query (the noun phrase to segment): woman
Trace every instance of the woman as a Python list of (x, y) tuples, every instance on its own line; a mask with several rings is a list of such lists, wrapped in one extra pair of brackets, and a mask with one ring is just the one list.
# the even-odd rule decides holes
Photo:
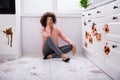
[[(60, 58), (61, 57), (64, 62), (67, 62), (71, 59), (69, 58), (66, 56), (65, 57), (65, 53), (67, 53), (72, 50), (73, 56), (76, 52), (76, 47), (72, 41), (67, 37), (65, 35), (59, 28), (55, 27), (55, 25), (54, 25), (56, 22), (56, 18), (55, 14), (50, 12), (45, 12), (47, 13), (44, 13), (40, 20), (40, 22), (42, 26), (41, 32), (42, 38), (42, 42), (43, 40), (42, 45), (42, 50), (44, 57), (44, 59), (56, 58)], [(69, 44), (67, 45), (66, 45), (59, 47), (58, 43), (58, 39), (59, 37), (64, 41), (67, 43)]]

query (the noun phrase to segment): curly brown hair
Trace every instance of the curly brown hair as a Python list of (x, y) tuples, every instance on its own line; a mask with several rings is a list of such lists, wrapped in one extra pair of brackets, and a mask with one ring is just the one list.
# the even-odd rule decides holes
[(55, 25), (56, 21), (56, 17), (54, 13), (50, 12), (47, 12), (43, 14), (40, 20), (40, 22), (42, 25), (42, 27), (46, 27), (46, 21), (48, 17), (52, 17), (53, 22)]

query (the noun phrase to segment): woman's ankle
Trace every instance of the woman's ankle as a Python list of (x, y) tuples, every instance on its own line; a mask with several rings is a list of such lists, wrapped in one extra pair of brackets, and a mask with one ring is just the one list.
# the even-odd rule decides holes
[(62, 53), (61, 57), (64, 61), (67, 57), (63, 54)]
[(52, 57), (52, 55), (48, 55), (47, 58), (47, 59), (51, 59)]

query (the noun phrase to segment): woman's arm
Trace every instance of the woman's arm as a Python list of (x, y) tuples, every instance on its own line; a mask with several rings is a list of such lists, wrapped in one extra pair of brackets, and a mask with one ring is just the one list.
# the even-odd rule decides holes
[(58, 30), (59, 34), (58, 32), (59, 37), (67, 43), (69, 44), (73, 44), (73, 42), (62, 32), (59, 28)]
[(66, 42), (71, 45), (72, 45), (72, 50), (73, 56), (76, 52), (76, 48), (75, 44), (63, 33), (59, 28), (59, 37)]

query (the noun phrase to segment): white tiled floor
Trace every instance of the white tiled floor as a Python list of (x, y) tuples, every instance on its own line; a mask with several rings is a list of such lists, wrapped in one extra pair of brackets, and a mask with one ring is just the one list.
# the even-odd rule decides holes
[(102, 71), (87, 59), (85, 57), (81, 56), (70, 56), (71, 58), (70, 62), (68, 63), (63, 62), (61, 59), (57, 59), (43, 60), (42, 57), (38, 56), (26, 56), (19, 58), (19, 59), (7, 61), (1, 61), (0, 64), (0, 80), (111, 80), (111, 78), (110, 78)]

